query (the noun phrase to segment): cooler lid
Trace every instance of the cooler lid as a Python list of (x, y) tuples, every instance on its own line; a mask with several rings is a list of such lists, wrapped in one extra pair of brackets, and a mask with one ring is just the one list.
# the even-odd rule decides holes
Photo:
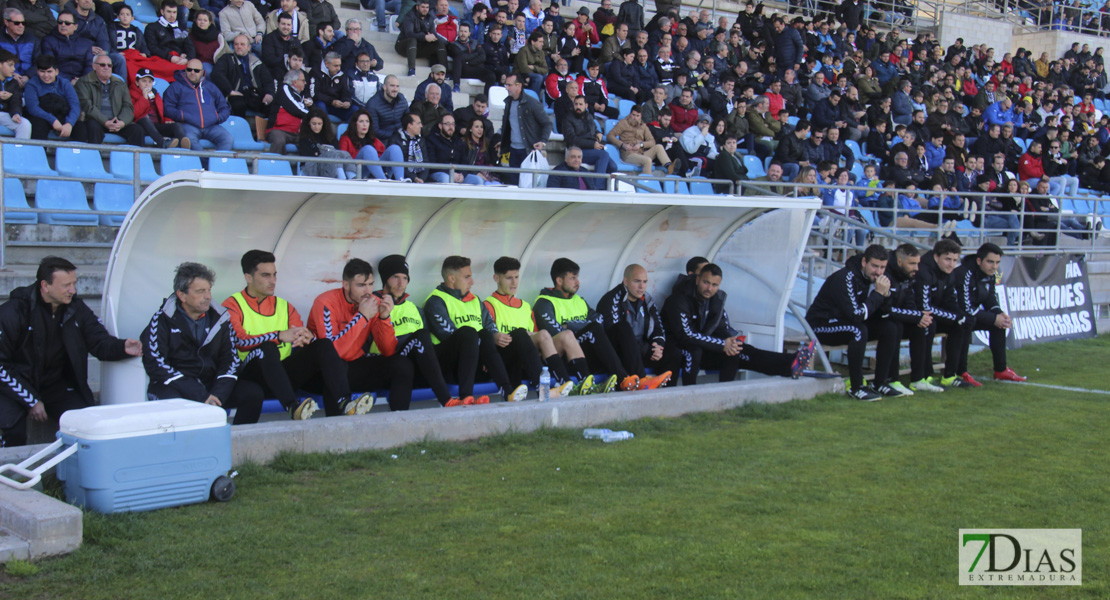
[(145, 402), (97, 406), (64, 412), (60, 420), (60, 433), (83, 439), (98, 440), (121, 438), (161, 433), (219, 427), (227, 424), (226, 412), (222, 408), (184, 399), (172, 399)]

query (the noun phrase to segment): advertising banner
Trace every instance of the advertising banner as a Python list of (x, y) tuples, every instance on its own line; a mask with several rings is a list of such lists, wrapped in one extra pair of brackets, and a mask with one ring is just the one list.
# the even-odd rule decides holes
[[(1007, 336), (1007, 348), (1018, 348), (1028, 344), (1095, 337), (1096, 330), (1086, 262), (1082, 255), (1055, 255), (1039, 257), (1003, 257), (999, 275), (1001, 279), (997, 290), (1002, 310), (1012, 317), (1013, 325)], [(977, 340), (983, 344), (988, 343), (984, 331), (977, 331)]]

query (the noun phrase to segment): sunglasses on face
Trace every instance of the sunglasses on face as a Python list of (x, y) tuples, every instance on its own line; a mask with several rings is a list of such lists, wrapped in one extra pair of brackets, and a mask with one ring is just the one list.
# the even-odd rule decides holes
[(197, 73), (203, 72), (203, 69), (189, 68), (184, 69), (188, 72)]

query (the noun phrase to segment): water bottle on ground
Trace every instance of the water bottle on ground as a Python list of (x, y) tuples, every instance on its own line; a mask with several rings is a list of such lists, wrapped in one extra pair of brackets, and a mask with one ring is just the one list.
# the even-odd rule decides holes
[(608, 429), (588, 428), (583, 431), (584, 439), (601, 439), (605, 435), (613, 433)]
[(616, 431), (603, 434), (601, 438), (604, 443), (610, 443), (618, 441), (628, 440), (634, 438), (634, 434), (628, 431)]
[(542, 369), (539, 379), (538, 391), (539, 401), (544, 402), (548, 401), (550, 397), (550, 388), (551, 380), (549, 368), (545, 366)]

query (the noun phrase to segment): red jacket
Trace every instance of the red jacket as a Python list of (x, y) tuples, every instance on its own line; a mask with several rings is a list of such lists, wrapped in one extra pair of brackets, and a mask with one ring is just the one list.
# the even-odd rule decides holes
[(156, 90), (152, 89), (154, 96), (153, 102), (147, 99), (139, 88), (135, 86), (129, 86), (130, 95), (133, 103), (134, 113), (133, 119), (136, 121), (144, 117), (149, 116), (154, 123), (170, 122), (164, 116), (163, 101), (161, 96)]
[(576, 17), (575, 19), (576, 27), (575, 34), (575, 38), (581, 48), (587, 48), (599, 42), (599, 38), (596, 26), (587, 18), (588, 31)]
[(358, 310), (358, 305), (348, 302), (342, 288), (337, 288), (319, 295), (314, 301), (308, 320), (308, 328), (318, 338), (331, 340), (339, 356), (349, 362), (364, 356), (371, 342), (376, 343), (383, 356), (390, 356), (396, 352), (397, 344), (394, 327), (390, 318), (383, 319), (376, 316), (370, 319), (365, 318)]
[[(236, 350), (249, 351), (261, 344), (267, 342), (278, 343), (278, 331), (268, 332), (253, 336), (248, 335), (243, 327), (243, 314), (238, 303), (233, 297), (229, 297), (222, 304), (228, 311), (231, 323), (235, 331), (237, 338)], [(243, 296), (250, 309), (263, 316), (271, 316), (275, 314), (277, 296), (270, 296), (262, 298), (254, 298), (244, 289)], [(291, 303), (287, 303), (288, 307), (288, 324), (290, 328), (304, 326), (299, 314)]]
[(544, 86), (548, 97), (555, 100), (562, 96), (563, 90), (560, 84), (565, 85), (566, 82), (575, 81), (575, 77), (569, 74), (563, 75), (558, 74), (556, 71), (552, 70), (546, 77), (544, 81)]
[(689, 109), (683, 108), (677, 99), (669, 106), (672, 112), (672, 129), (677, 132), (683, 132), (690, 127), (697, 124), (698, 120), (698, 110), (695, 104)]
[(785, 105), (784, 97), (780, 94), (776, 94), (770, 91), (766, 91), (765, 94), (769, 100), (769, 105), (768, 114), (773, 118), (777, 118), (780, 111), (784, 109)]
[[(358, 154), (361, 148), (355, 146), (350, 137), (345, 134), (339, 139), (339, 149), (348, 152), (352, 158), (358, 158)], [(382, 142), (376, 137), (371, 144), (375, 149), (380, 157), (384, 152), (385, 148)]]
[(1031, 179), (1041, 179), (1044, 175), (1044, 170), (1041, 156), (1033, 156), (1027, 152), (1020, 157), (1018, 167), (1018, 174), (1020, 179), (1024, 181)]

